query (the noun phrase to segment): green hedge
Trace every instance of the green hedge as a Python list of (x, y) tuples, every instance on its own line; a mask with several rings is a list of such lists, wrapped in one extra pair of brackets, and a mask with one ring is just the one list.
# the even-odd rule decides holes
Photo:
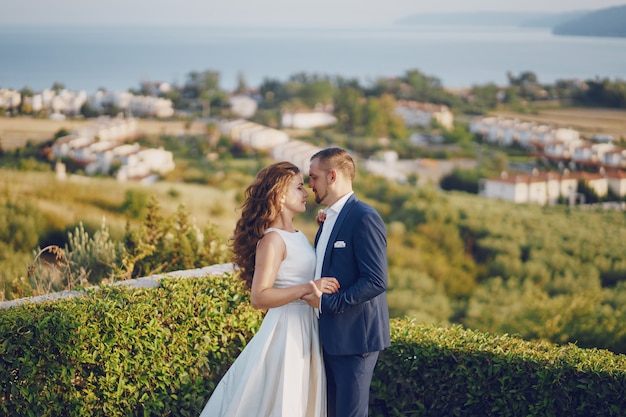
[(239, 281), (228, 275), (195, 279), (163, 279), (158, 289), (131, 289), (119, 286), (90, 291), (84, 297), (37, 304), (25, 304), (0, 312), (0, 416), (197, 416), (220, 378), (260, 324), (263, 315), (250, 308)]
[(392, 321), (392, 346), (381, 354), (375, 373), (372, 389), (374, 415), (405, 416), (495, 416), (501, 417), (546, 416), (590, 417), (595, 416), (626, 416), (626, 356), (603, 350), (578, 348), (574, 345), (559, 346), (547, 343), (525, 341), (508, 335), (495, 336), (458, 327), (444, 328), (418, 325), (407, 319)]
[[(251, 307), (239, 281), (226, 274), (192, 279), (164, 278), (159, 288), (139, 289), (108, 287), (87, 291), (84, 297), (25, 304), (0, 312), (0, 416), (197, 416), (217, 383), (238, 353), (260, 325), (262, 314)], [(371, 416), (617, 416), (626, 415), (626, 357), (606, 351), (528, 342), (509, 336), (494, 336), (457, 327), (443, 328), (418, 325), (407, 319), (393, 319), (392, 324), (392, 346), (381, 354), (372, 385)]]

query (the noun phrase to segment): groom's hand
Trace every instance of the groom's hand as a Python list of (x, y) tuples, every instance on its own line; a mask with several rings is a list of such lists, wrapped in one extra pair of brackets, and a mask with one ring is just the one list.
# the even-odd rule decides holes
[(312, 282), (315, 284), (315, 285), (322, 293), (327, 294), (331, 294), (337, 292), (339, 289), (340, 285), (337, 279), (333, 277), (323, 277), (319, 279)]
[(314, 308), (320, 308), (320, 303), (322, 294), (331, 294), (336, 293), (339, 289), (340, 285), (337, 279), (332, 277), (324, 277), (317, 280), (308, 282), (310, 286), (311, 292), (301, 298)]

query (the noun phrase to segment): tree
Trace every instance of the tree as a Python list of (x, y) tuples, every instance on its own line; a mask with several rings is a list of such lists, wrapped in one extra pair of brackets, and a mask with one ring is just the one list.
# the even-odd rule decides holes
[(93, 107), (89, 102), (90, 101), (86, 101), (81, 107), (80, 109), (80, 113), (83, 117), (88, 118), (93, 118), (98, 116), (99, 112), (95, 109)]
[(577, 193), (583, 194), (585, 198), (585, 202), (592, 204), (601, 201), (601, 199), (598, 195), (594, 188), (587, 183), (583, 181), (579, 181), (577, 185)]
[(443, 89), (441, 82), (438, 78), (425, 75), (415, 68), (406, 72), (404, 79), (407, 84), (413, 88), (413, 99), (418, 101), (440, 103), (444, 102), (444, 97), (447, 95)]
[(509, 84), (513, 86), (518, 86), (522, 87), (530, 85), (535, 85), (538, 83), (538, 79), (535, 73), (531, 71), (523, 71), (520, 75), (516, 77), (510, 70), (507, 74), (507, 79), (509, 80)]
[(440, 187), (444, 190), (450, 191), (451, 190), (457, 190), (469, 193), (478, 194), (479, 188), (479, 178), (477, 170), (462, 170), (455, 168), (451, 173), (443, 177), (440, 182)]
[(70, 131), (65, 128), (60, 128), (60, 129), (56, 131), (53, 137), (53, 140), (55, 140), (61, 137), (68, 136), (70, 133)]
[(613, 82), (606, 78), (598, 79), (587, 81), (587, 89), (579, 91), (575, 98), (579, 104), (617, 108), (626, 108), (626, 81), (617, 81)]
[(214, 94), (220, 91), (219, 83), (220, 77), (220, 73), (216, 71), (206, 70), (202, 72), (193, 71), (188, 74), (188, 79), (184, 86), (183, 90), (186, 97), (194, 99), (198, 99), (202, 97), (204, 92), (206, 97), (210, 97)]
[(206, 133), (206, 139), (209, 146), (209, 150), (214, 150), (217, 146), (221, 134), (219, 128), (218, 124), (211, 123), (213, 124), (207, 124), (205, 131)]
[(259, 90), (263, 100), (264, 107), (272, 107), (278, 105), (284, 98), (283, 88), (283, 84), (279, 80), (273, 79), (265, 78), (261, 84)]
[(467, 147), (470, 146), (473, 140), (473, 135), (464, 125), (457, 124), (451, 131), (447, 130), (444, 130), (443, 135), (446, 143), (452, 143)]
[(237, 76), (237, 86), (235, 90), (236, 93), (240, 94), (246, 92), (249, 88), (249, 87), (245, 79), (243, 72), (239, 72)]
[(21, 96), (24, 97), (31, 97), (35, 94), (34, 93), (31, 88), (27, 87), (29, 86), (24, 86), (20, 91)]
[(319, 104), (325, 105), (333, 103), (333, 98), (336, 88), (331, 82), (329, 78), (327, 77), (314, 74), (303, 82), (297, 95), (299, 99), (309, 107), (312, 108)]
[(341, 131), (348, 133), (354, 133), (355, 129), (361, 125), (363, 117), (363, 107), (362, 103), (363, 95), (362, 91), (350, 86), (346, 86), (338, 90), (335, 96), (335, 104), (334, 113), (338, 121), (338, 126)]
[(378, 98), (374, 97), (370, 97), (364, 107), (365, 131), (368, 136), (379, 138), (387, 137), (387, 127), (385, 121), (385, 117), (382, 113), (382, 109)]
[(504, 102), (509, 104), (516, 105), (520, 103), (520, 96), (519, 91), (520, 91), (519, 87), (515, 86), (509, 86), (503, 91), (505, 92), (504, 97)]
[(66, 88), (64, 84), (59, 82), (54, 82), (54, 83), (51, 89), (57, 93), (65, 89)]
[(497, 107), (498, 103), (498, 94), (500, 89), (495, 83), (491, 83), (481, 86), (472, 86), (473, 104), (480, 108), (491, 109)]
[(29, 114), (33, 113), (33, 108), (31, 102), (29, 101), (22, 100), (22, 101), (19, 107), (19, 112), (23, 114)]
[(163, 98), (171, 100), (174, 108), (179, 109), (183, 107), (183, 102), (181, 92), (179, 88), (178, 87), (174, 87), (169, 91), (165, 93), (161, 94)]
[[(524, 71), (517, 77), (510, 72), (507, 73), (507, 77), (509, 81), (510, 86), (514, 88), (518, 92), (520, 97), (532, 100), (543, 98), (548, 94), (540, 84), (539, 85), (538, 79), (535, 73), (530, 71)], [(513, 102), (510, 99), (509, 97), (509, 102)]]
[(390, 94), (383, 94), (380, 98), (370, 97), (365, 106), (365, 115), (366, 133), (371, 136), (380, 138), (385, 137), (391, 137), (397, 139), (406, 138), (406, 129), (401, 118), (393, 113), (397, 104), (395, 98)]
[(196, 265), (196, 256), (200, 249), (199, 232), (190, 221), (189, 216), (189, 212), (184, 205), (180, 205), (177, 210), (174, 216), (174, 224), (173, 226), (174, 232), (172, 241), (169, 247), (171, 253), (168, 257), (170, 261), (168, 268), (172, 270), (176, 270), (193, 269)]

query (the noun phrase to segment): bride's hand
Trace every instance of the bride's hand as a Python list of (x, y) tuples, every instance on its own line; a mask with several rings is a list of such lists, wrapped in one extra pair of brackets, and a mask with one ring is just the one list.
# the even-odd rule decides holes
[(331, 294), (336, 293), (339, 289), (340, 285), (336, 278), (330, 277), (324, 277), (314, 281), (313, 282), (318, 290), (325, 294)]

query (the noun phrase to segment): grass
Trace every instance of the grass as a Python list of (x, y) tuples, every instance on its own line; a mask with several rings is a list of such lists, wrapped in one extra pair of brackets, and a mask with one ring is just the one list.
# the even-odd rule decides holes
[(596, 134), (611, 135), (617, 140), (621, 138), (626, 139), (626, 110), (601, 109), (589, 108), (573, 108), (551, 109), (540, 109), (535, 112), (526, 114), (510, 111), (497, 111), (491, 112), (491, 115), (512, 119), (517, 119), (523, 121), (554, 125), (558, 127), (569, 128), (575, 129), (585, 136), (591, 136)]
[[(120, 238), (123, 234), (129, 216), (121, 210), (127, 190), (132, 190), (156, 197), (165, 216), (175, 212), (181, 204), (185, 205), (196, 225), (201, 228), (213, 223), (219, 235), (226, 238), (231, 236), (239, 216), (237, 194), (242, 192), (245, 187), (225, 189), (206, 185), (163, 181), (147, 185), (131, 182), (119, 182), (112, 178), (71, 175), (65, 180), (58, 180), (52, 172), (15, 171), (0, 168), (0, 193), (7, 193), (14, 198), (31, 200), (58, 229), (81, 222), (98, 227), (104, 217), (113, 237)], [(299, 215), (295, 223), (312, 241), (317, 229), (314, 219), (317, 206), (310, 197), (307, 213)], [(131, 224), (139, 224), (143, 219), (130, 219)]]
[[(55, 133), (62, 129), (69, 131), (91, 124), (91, 120), (78, 120), (68, 119), (63, 121), (19, 116), (21, 117), (7, 118), (0, 117), (0, 148), (7, 150), (11, 150), (22, 147), (29, 141), (35, 144), (44, 142), (53, 138)], [(205, 134), (205, 124), (201, 122), (196, 122), (188, 123), (184, 121), (165, 121), (138, 119), (137, 131), (148, 136), (166, 134), (175, 136), (183, 133), (192, 134)]]
[(14, 198), (31, 200), (48, 218), (55, 219), (55, 223), (62, 225), (70, 225), (82, 222), (98, 226), (104, 217), (113, 235), (121, 235), (129, 217), (121, 211), (127, 190), (135, 190), (150, 195), (156, 196), (161, 206), (163, 214), (168, 215), (175, 212), (181, 204), (185, 205), (198, 226), (202, 228), (210, 223), (215, 224), (221, 235), (228, 236), (232, 233), (238, 214), (235, 210), (237, 204), (235, 200), (236, 190), (223, 190), (202, 185), (160, 182), (150, 185), (143, 185), (131, 182), (119, 182), (111, 178), (87, 177), (70, 175), (66, 180), (58, 180), (52, 172), (25, 172), (0, 169), (0, 191), (6, 192)]

